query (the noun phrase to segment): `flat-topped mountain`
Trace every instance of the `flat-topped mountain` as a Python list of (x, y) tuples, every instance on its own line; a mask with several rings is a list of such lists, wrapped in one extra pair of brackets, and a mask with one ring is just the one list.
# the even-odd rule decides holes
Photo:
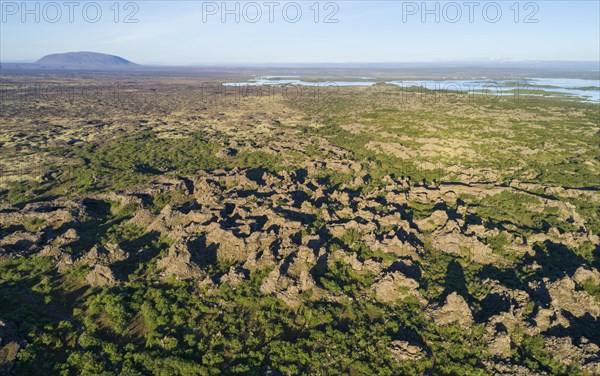
[(139, 65), (118, 56), (100, 53), (90, 52), (70, 52), (66, 53), (62, 53), (46, 55), (34, 63), (41, 67), (68, 69), (98, 69), (102, 68), (106, 69), (125, 68), (135, 67)]

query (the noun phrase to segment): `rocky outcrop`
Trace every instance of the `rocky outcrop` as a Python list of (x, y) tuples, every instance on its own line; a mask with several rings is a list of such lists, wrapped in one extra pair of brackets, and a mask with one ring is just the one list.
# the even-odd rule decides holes
[(214, 245), (217, 249), (217, 259), (220, 261), (241, 261), (246, 260), (249, 251), (246, 246), (246, 241), (242, 238), (235, 235), (231, 232), (223, 229), (215, 223), (207, 228), (206, 234), (204, 235), (207, 246)]
[(579, 267), (576, 271), (573, 276), (573, 280), (578, 284), (582, 284), (589, 280), (596, 285), (600, 285), (600, 272), (594, 268), (589, 269), (584, 267)]
[(483, 243), (475, 236), (468, 236), (461, 230), (461, 226), (455, 221), (447, 221), (443, 228), (439, 228), (433, 232), (431, 237), (433, 246), (445, 253), (468, 257), (474, 261), (483, 264), (492, 264), (499, 261), (499, 256), (493, 253), (492, 249), (487, 245)]
[(117, 283), (117, 280), (112, 270), (107, 266), (95, 264), (90, 270), (86, 277), (86, 282), (90, 285), (96, 287), (111, 285)]
[(398, 272), (393, 272), (386, 275), (377, 282), (373, 287), (373, 291), (375, 292), (375, 296), (378, 301), (385, 303), (389, 303), (402, 300), (409, 296), (412, 296), (419, 300), (422, 305), (426, 305), (426, 302), (418, 291), (419, 283), (413, 279), (409, 278)]
[(575, 345), (572, 338), (568, 337), (555, 337), (553, 336), (547, 339), (546, 343), (548, 347), (548, 351), (553, 355), (554, 359), (566, 365), (571, 365), (574, 361), (581, 365), (584, 371), (591, 375), (600, 375), (600, 361), (599, 357), (600, 351), (600, 346), (590, 342), (587, 338), (583, 337), (578, 345)]
[(281, 264), (281, 265), (272, 270), (263, 281), (260, 287), (260, 293), (267, 295), (274, 295), (284, 301), (289, 307), (298, 307), (302, 302), (300, 294), (311, 289), (316, 285), (308, 270), (303, 270), (298, 277), (291, 277), (282, 274), (281, 269), (285, 269), (285, 265)]
[(77, 260), (76, 264), (83, 264), (91, 266), (98, 264), (107, 266), (117, 262), (126, 260), (128, 256), (126, 252), (121, 249), (118, 244), (108, 244), (105, 246), (99, 245), (95, 245), (92, 249), (79, 259)]
[[(276, 174), (263, 170), (230, 169), (200, 172), (189, 179), (160, 178), (144, 187), (115, 193), (100, 194), (78, 201), (58, 201), (30, 204), (21, 209), (6, 205), (0, 214), (3, 224), (0, 245), (14, 252), (21, 245), (24, 252), (52, 258), (60, 274), (80, 265), (89, 266), (86, 282), (95, 288), (119, 283), (118, 275), (131, 263), (138, 262), (146, 250), (125, 252), (119, 244), (95, 245), (82, 255), (72, 249), (87, 233), (79, 226), (98, 215), (98, 205), (88, 200), (105, 200), (135, 207), (135, 214), (123, 223), (145, 229), (146, 234), (163, 236), (172, 244), (156, 265), (162, 278), (197, 279), (200, 285), (209, 290), (225, 284), (235, 288), (249, 279), (253, 273), (270, 270), (260, 284), (260, 294), (275, 296), (293, 309), (303, 304), (306, 291), (319, 298), (335, 301), (349, 299), (344, 292), (333, 293), (317, 282), (319, 274), (339, 263), (347, 265), (354, 274), (367, 275), (375, 281), (351, 298), (375, 300), (380, 304), (392, 305), (408, 298), (415, 299), (437, 325), (458, 325), (467, 330), (476, 322), (468, 302), (475, 301), (482, 309), (476, 311), (477, 320), (485, 320), (485, 343), (493, 361), (487, 365), (490, 372), (497, 374), (531, 374), (527, 369), (510, 363), (515, 344), (510, 334), (519, 327), (528, 335), (542, 335), (549, 339), (552, 351), (567, 353), (562, 362), (574, 357), (591, 374), (597, 373), (594, 342), (569, 343), (554, 334), (573, 329), (574, 319), (597, 319), (600, 313), (599, 303), (582, 288), (584, 283), (600, 283), (600, 273), (587, 265), (556, 278), (547, 278), (542, 260), (534, 260), (524, 269), (528, 273), (519, 287), (506, 283), (511, 274), (497, 271), (509, 264), (502, 252), (495, 252), (486, 242), (499, 236), (507, 240), (503, 251), (527, 258), (537, 256), (532, 242), (551, 241), (574, 247), (585, 243), (598, 244), (598, 236), (585, 231), (585, 220), (569, 207), (550, 199), (539, 199), (541, 207), (552, 207), (564, 219), (578, 227), (577, 232), (562, 232), (555, 228), (533, 235), (524, 235), (509, 223), (491, 227), (476, 216), (476, 211), (460, 200), (462, 194), (483, 198), (514, 189), (479, 185), (417, 186), (407, 178), (385, 177), (385, 185), (367, 193), (359, 190), (370, 177), (358, 174), (352, 182), (331, 187), (311, 175), (324, 167), (315, 163), (306, 166), (306, 171), (284, 171)], [(431, 247), (465, 261), (478, 263), (490, 276), (481, 281), (488, 295), (464, 297), (455, 292), (446, 296), (443, 303), (430, 303), (420, 294), (422, 266), (429, 261)], [(395, 340), (388, 349), (398, 361), (414, 360), (427, 356), (426, 350), (417, 343)], [(154, 196), (170, 194), (184, 200), (170, 202), (157, 213), (150, 205)], [(208, 275), (207, 270), (220, 265), (231, 265), (223, 274)], [(431, 211), (418, 219), (411, 206), (415, 204)], [(36, 231), (25, 231), (20, 224), (29, 221)], [(105, 216), (115, 215), (107, 204)], [(55, 221), (59, 227), (52, 227), (45, 221)]]
[(427, 232), (428, 231), (432, 231), (438, 228), (442, 228), (446, 224), (448, 220), (448, 216), (446, 211), (440, 210), (436, 210), (427, 218), (415, 222), (421, 231)]
[(473, 318), (471, 310), (463, 297), (455, 292), (448, 295), (443, 306), (439, 308), (434, 308), (433, 313), (433, 318), (436, 324), (439, 325), (458, 324), (466, 328), (470, 327), (473, 323)]
[(596, 318), (600, 315), (600, 305), (594, 298), (584, 291), (577, 291), (575, 281), (569, 277), (565, 277), (557, 281), (548, 285), (548, 290), (552, 301), (551, 303), (554, 308), (569, 312), (576, 317), (580, 317), (586, 314), (589, 314)]
[(195, 261), (199, 257), (196, 253), (200, 251), (199, 249), (195, 249), (192, 243), (195, 239), (187, 238), (189, 239), (184, 239), (172, 245), (169, 249), (168, 254), (157, 262), (157, 267), (162, 270), (162, 277), (169, 277), (173, 276), (179, 279), (184, 279), (192, 277), (198, 277), (203, 275), (201, 269)]
[(488, 343), (488, 352), (492, 355), (501, 358), (506, 359), (511, 357), (511, 341), (510, 336), (506, 333), (494, 333), (491, 340)]
[(226, 283), (232, 286), (235, 286), (247, 279), (246, 278), (246, 273), (247, 271), (240, 267), (235, 267), (231, 266), (228, 273), (223, 275), (220, 279), (220, 284)]
[(413, 361), (421, 359), (425, 356), (425, 352), (423, 348), (414, 344), (404, 341), (396, 340), (391, 342), (389, 349), (395, 359), (400, 362), (407, 361)]
[(61, 235), (59, 236), (54, 240), (53, 245), (57, 246), (58, 247), (63, 247), (76, 242), (80, 239), (80, 237), (76, 230), (74, 228), (70, 228)]

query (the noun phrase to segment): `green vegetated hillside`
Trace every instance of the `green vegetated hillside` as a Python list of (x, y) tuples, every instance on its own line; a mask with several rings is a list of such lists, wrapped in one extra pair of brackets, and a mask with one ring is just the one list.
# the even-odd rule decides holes
[(597, 105), (552, 98), (487, 98), (448, 93), (398, 91), (389, 86), (342, 88), (334, 95), (289, 99), (254, 96), (209, 102), (194, 100), (192, 88), (163, 79), (154, 83), (151, 96), (133, 95), (122, 101), (88, 100), (75, 103), (6, 100), (6, 116), (1, 119), (2, 169), (0, 217), (0, 373), (20, 375), (53, 374), (114, 375), (308, 374), (461, 375), (591, 375), (600, 373), (598, 354), (600, 302), (600, 171)]

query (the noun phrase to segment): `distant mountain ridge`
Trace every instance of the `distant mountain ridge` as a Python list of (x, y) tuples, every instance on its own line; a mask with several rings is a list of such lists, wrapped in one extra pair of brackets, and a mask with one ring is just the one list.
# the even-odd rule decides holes
[(36, 61), (34, 64), (41, 67), (68, 69), (99, 69), (103, 68), (107, 69), (124, 68), (136, 67), (138, 65), (119, 56), (93, 52), (84, 51), (80, 52), (74, 52), (60, 53), (47, 55)]

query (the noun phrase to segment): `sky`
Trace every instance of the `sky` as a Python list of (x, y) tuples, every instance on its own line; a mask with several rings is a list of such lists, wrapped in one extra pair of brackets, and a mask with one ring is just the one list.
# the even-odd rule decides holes
[(118, 55), (139, 64), (184, 65), (259, 63), (280, 63), (409, 62), (565, 60), (600, 61), (600, 1), (595, 1), (429, 1), (294, 1), (156, 1), (152, 0), (132, 1), (10, 1), (0, 0), (0, 62), (32, 62), (47, 54), (74, 51), (92, 51)]

